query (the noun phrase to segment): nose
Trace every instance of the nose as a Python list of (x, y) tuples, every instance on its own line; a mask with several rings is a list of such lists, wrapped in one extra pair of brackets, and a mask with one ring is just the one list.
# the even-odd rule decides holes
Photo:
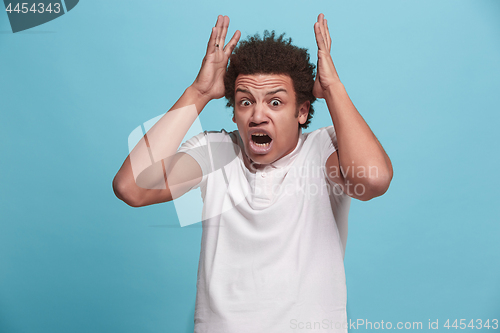
[(250, 120), (250, 126), (254, 125), (253, 126), (268, 122), (268, 121), (265, 104), (264, 106), (263, 103), (256, 103), (252, 111), (252, 116)]

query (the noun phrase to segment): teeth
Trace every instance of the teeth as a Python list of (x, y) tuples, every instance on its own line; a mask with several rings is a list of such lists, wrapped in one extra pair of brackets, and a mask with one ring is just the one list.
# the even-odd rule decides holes
[[(271, 142), (265, 143), (258, 143), (252, 140), (255, 145), (255, 146), (260, 147), (269, 147)], [(252, 136), (258, 136), (260, 137), (267, 136), (267, 134), (259, 132), (257, 133), (253, 133)]]

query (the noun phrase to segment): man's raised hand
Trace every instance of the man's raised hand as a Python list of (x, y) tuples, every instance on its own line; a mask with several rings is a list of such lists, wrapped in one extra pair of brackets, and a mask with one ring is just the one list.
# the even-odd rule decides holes
[(318, 60), (316, 77), (313, 89), (313, 93), (316, 98), (324, 98), (324, 91), (328, 89), (328, 87), (335, 83), (340, 82), (338, 75), (332, 60), (330, 52), (331, 50), (331, 40), (326, 19), (324, 19), (324, 15), (320, 13), (317, 21), (314, 25), (314, 29), (318, 48)]
[(229, 17), (225, 16), (219, 15), (216, 24), (212, 29), (211, 35), (207, 46), (207, 50), (199, 74), (192, 85), (198, 92), (209, 100), (214, 99), (218, 99), (224, 96), (225, 90), (223, 81), (229, 58), (241, 35), (241, 31), (237, 30), (229, 42), (225, 46), (225, 40), (229, 23)]

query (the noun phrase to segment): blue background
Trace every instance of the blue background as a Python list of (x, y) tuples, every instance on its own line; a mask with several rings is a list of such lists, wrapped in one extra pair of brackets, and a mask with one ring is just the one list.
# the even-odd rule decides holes
[[(439, 319), (440, 331), (446, 319), (500, 319), (500, 262), (499, 165), (500, 1), (443, 1), (296, 1), (134, 2), (85, 0), (60, 18), (24, 32), (12, 34), (6, 12), (0, 13), (0, 332), (192, 332), (201, 231), (200, 223), (181, 229), (172, 203), (132, 209), (115, 197), (110, 183), (128, 153), (127, 138), (131, 131), (144, 122), (167, 111), (197, 75), (217, 13), (231, 17), (230, 35), (238, 28), (244, 37), (266, 29), (287, 32), (295, 44), (309, 49), (313, 62), (317, 62), (313, 25), (320, 11), (326, 14), (333, 40), (332, 56), (349, 95), (390, 156), (394, 167), (394, 178), (387, 194), (368, 202), (352, 201), (345, 263), (348, 288), (348, 315), (351, 320), (364, 319), (374, 322), (423, 322), (425, 332), (429, 321)], [(211, 102), (200, 116), (204, 129), (236, 129), (223, 99)], [(332, 124), (323, 100), (318, 102), (310, 130)]]

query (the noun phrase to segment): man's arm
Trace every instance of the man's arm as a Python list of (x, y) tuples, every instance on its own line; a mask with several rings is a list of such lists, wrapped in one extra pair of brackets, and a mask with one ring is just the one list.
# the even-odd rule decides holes
[(200, 71), (195, 81), (165, 115), (148, 131), (131, 152), (116, 175), (113, 181), (113, 188), (116, 196), (131, 206), (138, 207), (172, 200), (182, 195), (201, 180), (202, 174), (201, 168), (195, 160), (190, 155), (183, 153), (176, 153), (179, 145), (196, 118), (210, 100), (224, 97), (224, 86), (223, 79), (229, 58), (240, 37), (241, 33), (237, 30), (228, 44), (224, 47), (229, 21), (229, 17), (219, 15), (216, 24), (212, 31)]
[(325, 99), (336, 131), (338, 148), (327, 160), (326, 167), (330, 179), (343, 187), (345, 193), (352, 197), (365, 201), (384, 194), (388, 188), (393, 176), (392, 164), (387, 154), (367, 124), (354, 106), (338, 76), (330, 54), (331, 46), (331, 40), (324, 14), (320, 14), (314, 27), (318, 49), (318, 64), (316, 80), (313, 92), (316, 97)]
[(201, 168), (191, 156), (183, 153), (177, 154), (176, 150), (185, 134), (207, 102), (206, 98), (200, 95), (193, 89), (189, 87), (175, 104), (144, 136), (132, 150), (113, 180), (113, 188), (117, 197), (129, 205), (135, 207), (144, 206), (169, 201), (183, 194), (190, 188), (198, 183), (202, 176)]

